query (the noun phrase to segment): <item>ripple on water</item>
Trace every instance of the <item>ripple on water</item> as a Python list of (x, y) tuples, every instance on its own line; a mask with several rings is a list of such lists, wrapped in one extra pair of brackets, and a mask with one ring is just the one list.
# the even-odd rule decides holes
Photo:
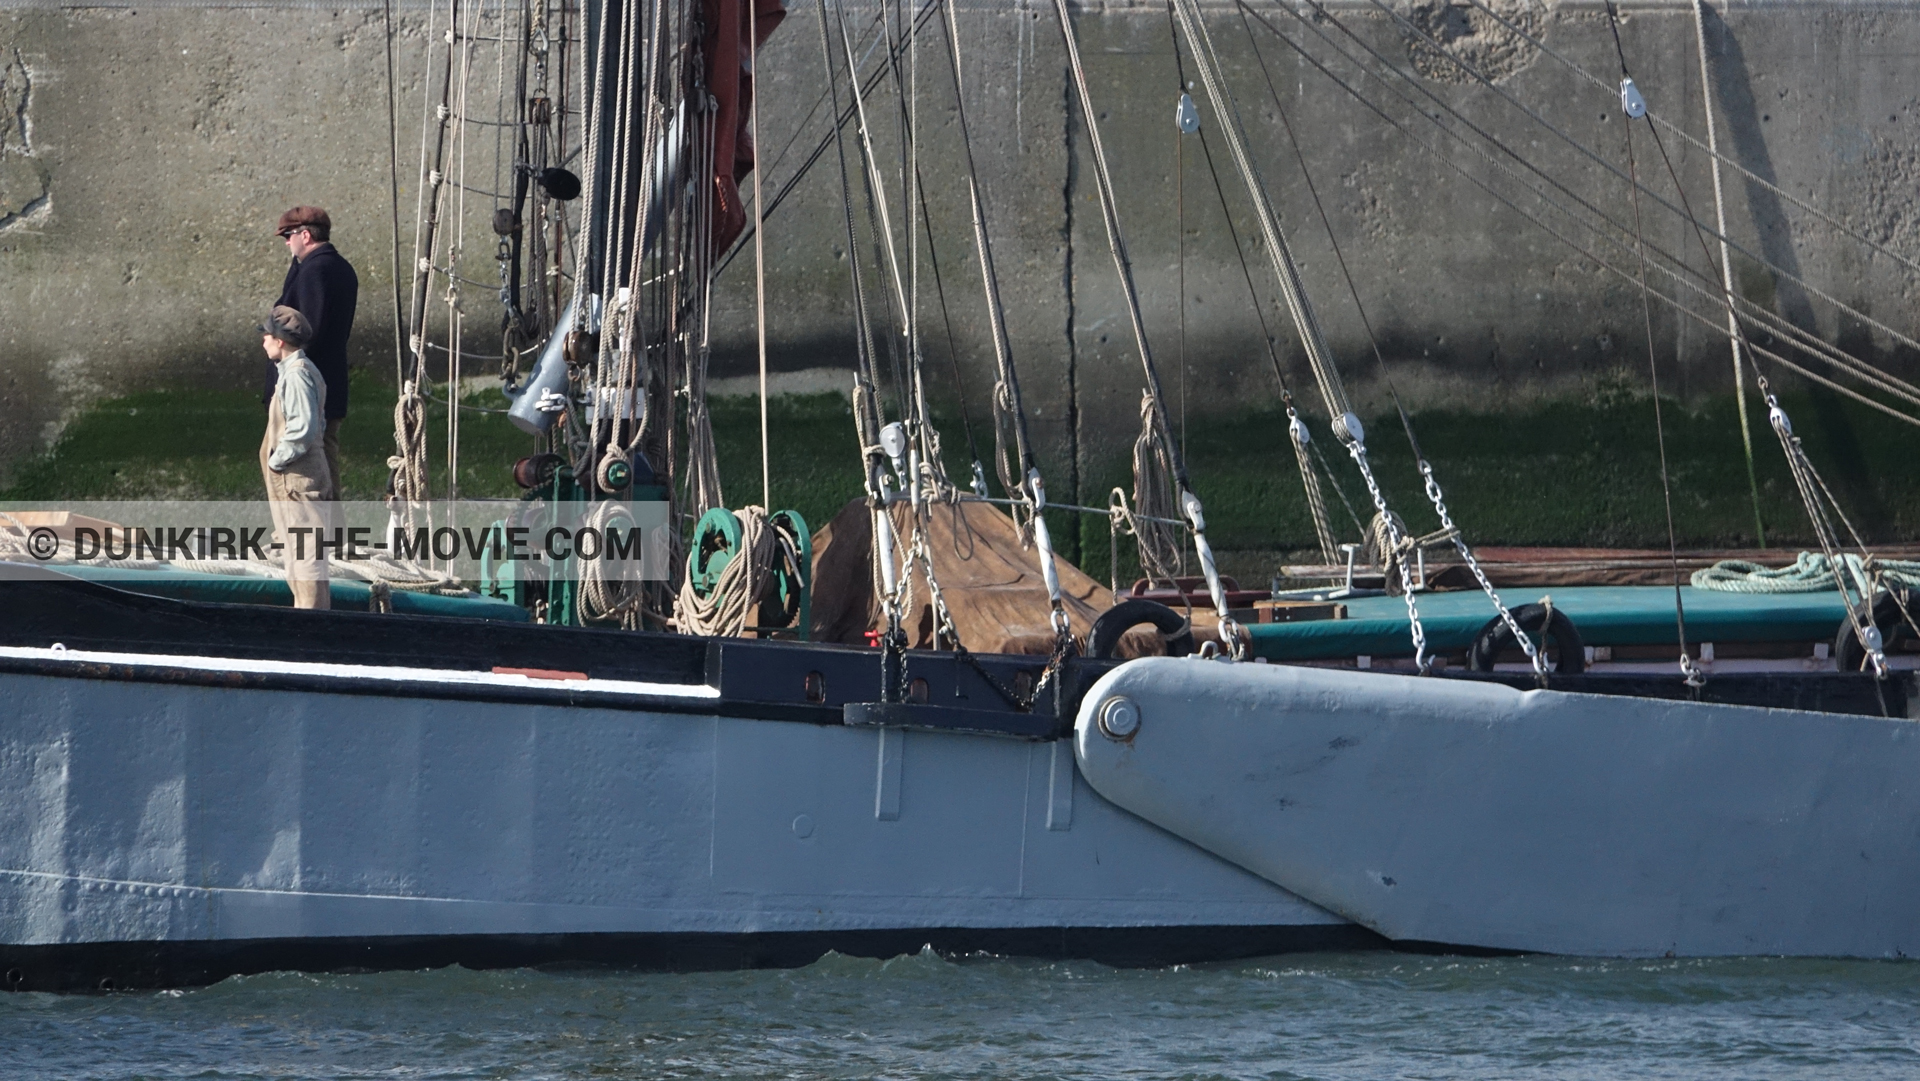
[(1240, 963), (1122, 971), (1094, 964), (977, 957), (947, 959), (925, 952), (880, 960), (832, 954), (803, 969), (693, 974), (443, 970), (359, 975), (260, 974), (194, 990), (84, 997), (0, 995), (0, 1045), (17, 1077), (178, 1078), (868, 1078), (1070, 1077), (1074, 1078), (1693, 1077), (1920, 1077), (1920, 965), (1901, 963), (1747, 959), (1650, 961), (1448, 957), (1381, 953), (1298, 955)]

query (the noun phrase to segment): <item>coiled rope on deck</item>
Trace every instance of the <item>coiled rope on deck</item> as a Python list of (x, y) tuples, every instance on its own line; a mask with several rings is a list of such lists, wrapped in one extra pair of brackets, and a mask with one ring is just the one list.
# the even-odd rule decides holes
[[(1724, 560), (1691, 573), (1690, 584), (1696, 589), (1745, 594), (1778, 594), (1823, 592), (1840, 587), (1833, 559), (1821, 552), (1801, 551), (1792, 565), (1773, 569), (1751, 561), (1735, 559)], [(1880, 581), (1912, 588), (1920, 586), (1920, 561), (1874, 559), (1872, 567)], [(1850, 585), (1870, 580), (1866, 559), (1850, 553), (1841, 553), (1839, 559), (1847, 569)]]

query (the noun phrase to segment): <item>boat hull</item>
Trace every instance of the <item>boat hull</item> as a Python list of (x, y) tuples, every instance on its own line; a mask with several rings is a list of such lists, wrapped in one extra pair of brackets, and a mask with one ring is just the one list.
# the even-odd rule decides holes
[(887, 954), (921, 948), (1069, 955), (1144, 964), (1378, 943), (1374, 936), (1105, 802), (1078, 777), (1069, 742), (741, 718), (684, 696), (605, 705), (388, 694), (349, 670), (274, 688), (152, 665), (103, 665), (71, 651), (0, 675), (0, 968), (9, 986), (48, 989), (195, 983), (242, 971), (574, 962), (676, 968), (806, 963), (826, 950)]

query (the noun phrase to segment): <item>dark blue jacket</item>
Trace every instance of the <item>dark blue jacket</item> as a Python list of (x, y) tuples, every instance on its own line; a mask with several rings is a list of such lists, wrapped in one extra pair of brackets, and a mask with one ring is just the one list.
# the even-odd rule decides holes
[[(323, 243), (289, 267), (277, 305), (290, 306), (302, 313), (314, 327), (314, 336), (304, 349), (326, 382), (325, 417), (331, 421), (345, 416), (348, 405), (347, 342), (352, 329), (357, 302), (358, 278), (350, 264), (328, 243)], [(266, 364), (263, 401), (270, 400), (277, 376), (277, 367), (270, 359)]]

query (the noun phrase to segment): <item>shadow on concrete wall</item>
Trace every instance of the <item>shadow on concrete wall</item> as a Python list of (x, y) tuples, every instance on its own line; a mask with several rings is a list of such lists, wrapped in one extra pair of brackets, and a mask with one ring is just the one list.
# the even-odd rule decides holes
[[(1709, 4), (1704, 11), (1708, 56), (1714, 70), (1713, 89), (1725, 119), (1733, 158), (1754, 174), (1744, 178), (1745, 193), (1762, 256), (1772, 267), (1749, 266), (1736, 273), (1736, 281), (1766, 280), (1776, 312), (1797, 327), (1819, 337), (1818, 319), (1808, 293), (1794, 279), (1802, 276), (1791, 221), (1781, 197), (1753, 177), (1778, 187), (1779, 180), (1766, 139), (1765, 126), (1772, 121), (1755, 97), (1752, 74), (1737, 36)], [(1884, 518), (1888, 510), (1861, 479), (1869, 475), (1865, 453), (1848, 422), (1838, 393), (1808, 380), (1808, 390), (1815, 421), (1840, 468), (1829, 480), (1843, 497), (1849, 515), (1875, 522)], [(1786, 352), (1788, 344), (1771, 335), (1763, 335), (1757, 344)], [(1749, 300), (1765, 305), (1768, 298), (1743, 289)], [(1861, 343), (1857, 339), (1840, 343), (1851, 352)]]

